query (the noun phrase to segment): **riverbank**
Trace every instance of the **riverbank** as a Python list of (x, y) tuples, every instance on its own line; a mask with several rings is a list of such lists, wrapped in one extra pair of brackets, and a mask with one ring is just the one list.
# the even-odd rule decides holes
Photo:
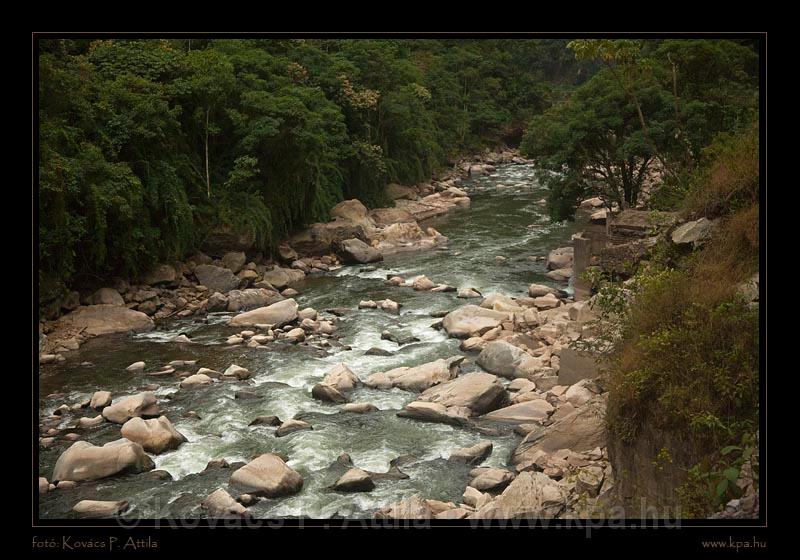
[[(198, 324), (190, 317), (163, 322), (156, 330), (130, 338), (97, 337), (66, 364), (52, 366), (60, 385), (46, 375), (42, 408), (41, 473), (57, 487), (43, 495), (42, 514), (51, 517), (85, 515), (71, 510), (82, 499), (129, 503), (122, 516), (216, 516), (221, 515), (408, 518), (581, 517), (604, 515), (615, 484), (606, 449), (604, 410), (608, 392), (592, 359), (574, 350), (570, 343), (592, 337), (592, 303), (573, 301), (568, 290), (574, 255), (570, 243), (576, 226), (548, 222), (531, 166), (504, 166), (492, 174), (464, 181), (473, 204), (468, 213), (446, 214), (430, 222), (450, 237), (449, 246), (416, 253), (397, 253), (375, 263), (342, 267), (325, 275), (310, 275), (297, 284), (299, 294), (255, 311), (262, 317), (251, 321), (251, 312), (213, 312)], [(59, 480), (82, 465), (89, 471), (117, 450), (97, 446), (118, 440), (121, 435), (132, 441), (130, 459), (119, 471), (73, 484)], [(90, 446), (70, 452), (73, 439)]]
[(250, 252), (248, 243), (237, 243), (238, 236), (225, 236), (225, 244), (208, 243), (211, 254), (199, 252), (184, 262), (159, 264), (137, 282), (118, 278), (109, 281), (106, 286), (91, 292), (71, 291), (61, 307), (62, 315), (39, 323), (39, 363), (43, 365), (62, 362), (66, 354), (76, 350), (91, 337), (119, 332), (138, 332), (152, 330), (156, 322), (173, 318), (202, 317), (210, 312), (237, 311), (254, 308), (292, 297), (297, 292), (291, 287), (310, 275), (318, 275), (337, 270), (344, 264), (376, 262), (396, 252), (428, 250), (445, 245), (448, 240), (432, 227), (421, 228), (420, 223), (458, 209), (468, 208), (471, 200), (455, 184), (471, 176), (487, 174), (495, 169), (494, 163), (526, 163), (515, 150), (497, 151), (460, 159), (453, 168), (428, 182), (412, 186), (388, 185), (386, 194), (396, 202), (394, 207), (369, 210), (357, 200), (342, 201), (331, 210), (331, 222), (314, 224), (292, 236), (278, 247), (278, 262)]

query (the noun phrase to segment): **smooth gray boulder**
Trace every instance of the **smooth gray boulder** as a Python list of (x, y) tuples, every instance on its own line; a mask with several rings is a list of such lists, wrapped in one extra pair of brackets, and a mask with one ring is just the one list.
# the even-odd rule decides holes
[(298, 307), (297, 302), (293, 299), (287, 299), (254, 310), (242, 313), (234, 317), (229, 321), (229, 325), (234, 326), (253, 326), (261, 324), (268, 324), (274, 327), (280, 327), (297, 319), (298, 315)]

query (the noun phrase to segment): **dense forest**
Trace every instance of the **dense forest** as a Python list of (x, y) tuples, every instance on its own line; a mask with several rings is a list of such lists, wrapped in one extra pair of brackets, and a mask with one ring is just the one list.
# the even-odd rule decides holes
[(498, 142), (517, 142), (525, 124), (587, 75), (596, 64), (577, 62), (564, 41), (312, 40), (186, 40), (41, 40), (39, 62), (40, 181), (39, 190), (40, 279), (59, 290), (62, 282), (84, 282), (114, 274), (134, 275), (159, 261), (179, 258), (199, 245), (213, 228), (226, 227), (253, 232), (259, 250), (267, 252), (292, 230), (326, 217), (328, 210), (341, 199), (356, 198), (371, 206), (386, 203), (383, 186), (392, 182), (411, 184), (427, 179), (455, 156)]
[(257, 249), (267, 254), (291, 231), (323, 218), (337, 201), (356, 197), (368, 206), (387, 205), (383, 187), (389, 183), (411, 184), (425, 180), (460, 155), (498, 144), (521, 144), (522, 153), (538, 160), (551, 187), (550, 206), (554, 219), (570, 218), (580, 198), (599, 193), (611, 204), (635, 205), (648, 173), (663, 169), (664, 185), (653, 204), (663, 209), (675, 208), (695, 178), (705, 149), (718, 134), (745, 130), (757, 119), (757, 46), (745, 41), (668, 40), (628, 41), (505, 40), (41, 40), (39, 44), (39, 251), (41, 296), (50, 301), (69, 285), (89, 283), (114, 275), (134, 276), (160, 261), (178, 259), (201, 246), (206, 234), (219, 228), (251, 232)]

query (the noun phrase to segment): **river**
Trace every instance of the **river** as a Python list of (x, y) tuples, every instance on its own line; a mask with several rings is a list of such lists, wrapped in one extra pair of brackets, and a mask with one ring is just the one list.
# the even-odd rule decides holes
[[(310, 390), (335, 364), (344, 363), (362, 379), (372, 373), (460, 354), (458, 341), (433, 328), (432, 312), (450, 310), (475, 300), (457, 299), (455, 293), (420, 292), (383, 284), (388, 275), (412, 276), (424, 274), (435, 282), (522, 297), (531, 282), (556, 285), (545, 277), (545, 261), (532, 259), (567, 243), (575, 229), (572, 224), (550, 222), (541, 200), (548, 192), (536, 181), (533, 165), (500, 165), (492, 175), (462, 181), (472, 200), (471, 207), (425, 222), (450, 238), (446, 249), (393, 255), (375, 267), (348, 266), (324, 276), (310, 277), (296, 286), (299, 308), (352, 308), (337, 323), (338, 340), (328, 348), (274, 343), (263, 349), (224, 346), (225, 337), (239, 330), (226, 326), (229, 312), (157, 324), (156, 330), (135, 336), (110, 336), (91, 339), (63, 363), (46, 367), (40, 378), (40, 414), (45, 416), (62, 403), (78, 403), (100, 389), (110, 390), (115, 398), (135, 393), (156, 382), (163, 411), (189, 440), (177, 449), (154, 457), (156, 468), (168, 471), (175, 480), (155, 480), (145, 474), (112, 477), (41, 495), (41, 518), (71, 518), (71, 508), (79, 499), (128, 500), (132, 505), (126, 518), (201, 517), (200, 502), (218, 487), (226, 487), (231, 469), (220, 469), (199, 474), (210, 460), (247, 461), (266, 451), (282, 453), (305, 480), (303, 491), (291, 497), (262, 500), (248, 509), (253, 516), (263, 518), (298, 517), (369, 517), (376, 509), (418, 492), (427, 498), (458, 502), (469, 479), (469, 467), (445, 461), (452, 451), (489, 438), (495, 449), (483, 466), (508, 467), (507, 460), (520, 438), (507, 428), (492, 437), (467, 429), (400, 418), (395, 413), (417, 395), (400, 389), (382, 390), (360, 387), (350, 396), (352, 402), (370, 402), (381, 410), (366, 414), (340, 413), (338, 405), (312, 400)], [(198, 365), (222, 371), (234, 362), (255, 374), (249, 381), (219, 383), (190, 391), (178, 391), (178, 380), (128, 373), (124, 367), (143, 359), (151, 371), (173, 360), (198, 360)], [(359, 469), (386, 472), (392, 459), (411, 454), (400, 469), (410, 476), (404, 480), (379, 480), (371, 493), (341, 494), (326, 489), (339, 475), (328, 466), (345, 451)], [(285, 420), (296, 416), (312, 424), (314, 429), (276, 439), (273, 428), (247, 425), (258, 415), (276, 415)], [(108, 423), (80, 431), (82, 439), (99, 445), (120, 437), (118, 425)], [(70, 443), (59, 439), (51, 447), (40, 450), (39, 473), (49, 479), (56, 459)], [(359, 300), (390, 298), (402, 304), (400, 316), (374, 309), (356, 310)], [(401, 347), (380, 337), (383, 330), (412, 334), (420, 340)], [(264, 397), (258, 400), (234, 399), (235, 390), (247, 387)], [(188, 333), (196, 344), (177, 344), (169, 340), (180, 332)], [(84, 410), (65, 416), (61, 428), (71, 425), (79, 415), (97, 415)], [(372, 346), (395, 352), (392, 356), (363, 355)], [(462, 370), (473, 370), (474, 353)], [(189, 410), (198, 412), (200, 419), (183, 416)]]

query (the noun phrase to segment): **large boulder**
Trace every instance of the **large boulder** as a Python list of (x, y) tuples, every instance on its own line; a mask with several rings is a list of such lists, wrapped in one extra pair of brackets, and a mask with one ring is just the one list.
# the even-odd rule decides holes
[(333, 245), (339, 241), (354, 238), (367, 239), (363, 225), (354, 223), (347, 220), (336, 220), (328, 223), (314, 223), (309, 228), (292, 236), (289, 241), (292, 247), (302, 254), (309, 255), (324, 255), (330, 253)]
[(85, 335), (92, 336), (133, 331), (138, 332), (154, 329), (154, 321), (144, 313), (116, 305), (90, 305), (80, 307), (59, 319), (55, 329), (66, 328), (82, 331)]
[(133, 417), (148, 417), (159, 416), (161, 412), (157, 404), (157, 400), (153, 392), (144, 392), (139, 394), (122, 399), (106, 407), (102, 411), (102, 415), (108, 421), (119, 424), (124, 424)]
[(519, 474), (497, 498), (485, 504), (469, 517), (478, 519), (553, 519), (566, 508), (567, 492), (566, 487), (541, 472), (525, 472)]
[(459, 366), (464, 359), (463, 355), (446, 359), (441, 359), (414, 367), (400, 367), (391, 370), (370, 375), (363, 383), (369, 387), (382, 388), (399, 387), (403, 389), (414, 391), (423, 391), (435, 385), (451, 380), (457, 376)]
[(201, 373), (196, 373), (185, 378), (181, 381), (180, 386), (182, 388), (186, 388), (198, 386), (209, 385), (213, 383), (212, 378), (205, 374)]
[(336, 366), (327, 373), (321, 383), (334, 387), (340, 391), (348, 391), (356, 388), (360, 383), (360, 381), (356, 374), (349, 369), (345, 364), (341, 363)]
[(151, 286), (160, 284), (173, 285), (180, 281), (180, 275), (173, 265), (165, 264), (160, 264), (155, 267), (146, 273), (142, 278), (143, 283)]
[(411, 223), (415, 222), (414, 217), (408, 212), (399, 208), (381, 208), (370, 211), (369, 216), (377, 226), (386, 226), (397, 223)]
[(71, 510), (85, 517), (113, 517), (125, 511), (129, 504), (126, 500), (117, 501), (80, 500)]
[(276, 267), (271, 270), (264, 272), (262, 280), (267, 282), (277, 289), (282, 290), (290, 285), (303, 280), (305, 277), (305, 273), (301, 270), (284, 268), (280, 267)]
[(340, 404), (348, 402), (347, 397), (334, 387), (323, 383), (320, 383), (313, 386), (311, 392), (313, 399)]
[(697, 220), (685, 223), (675, 228), (671, 235), (672, 242), (679, 245), (688, 244), (692, 244), (695, 246), (699, 246), (711, 236), (716, 226), (715, 222), (703, 217)]
[(369, 473), (357, 468), (351, 468), (334, 483), (333, 490), (340, 492), (368, 492), (376, 487)]
[(131, 472), (135, 473), (147, 471), (155, 468), (152, 460), (144, 451), (141, 445), (123, 438), (107, 443), (101, 447), (93, 445), (85, 441), (77, 441), (61, 454), (56, 462), (51, 479), (55, 482), (68, 480), (73, 481), (95, 480), (123, 473)]
[(351, 264), (354, 263), (368, 263), (381, 261), (384, 259), (382, 253), (359, 239), (354, 238), (339, 242), (336, 246), (336, 253), (343, 263)]
[(456, 378), (451, 381), (429, 388), (420, 395), (419, 400), (424, 402), (437, 403), (447, 407), (464, 407), (470, 410), (475, 415), (483, 414), (499, 407), (505, 402), (507, 395), (502, 385), (497, 377), (488, 373), (473, 372)]
[(422, 421), (449, 424), (460, 426), (468, 424), (470, 411), (467, 408), (454, 406), (449, 408), (441, 404), (432, 402), (428, 402), (417, 400), (409, 403), (400, 411), (397, 414), (398, 417), (408, 418)]
[[(258, 307), (268, 306), (284, 299), (278, 292), (262, 288), (251, 288), (242, 290), (231, 290), (227, 295), (227, 302), (225, 309), (231, 312), (241, 311)], [(209, 298), (209, 310), (211, 310), (211, 298)]]
[(185, 436), (177, 431), (166, 416), (162, 416), (148, 420), (136, 417), (130, 419), (121, 427), (121, 433), (124, 438), (142, 445), (145, 451), (156, 454), (169, 450), (174, 449), (187, 440)]
[(205, 264), (194, 267), (194, 273), (199, 283), (212, 291), (225, 293), (238, 288), (241, 281), (230, 269), (213, 265)]
[(96, 410), (101, 410), (111, 404), (112, 400), (111, 396), (111, 392), (107, 391), (96, 391), (92, 396), (90, 402), (89, 407)]
[(201, 503), (201, 507), (206, 510), (209, 517), (216, 518), (241, 517), (247, 515), (247, 509), (233, 498), (228, 492), (221, 488), (219, 488), (211, 494)]
[(548, 419), (549, 415), (556, 409), (544, 398), (537, 398), (508, 406), (491, 412), (483, 416), (484, 419), (500, 422), (515, 423), (541, 423)]
[(600, 371), (595, 357), (591, 353), (583, 352), (569, 347), (565, 347), (560, 350), (558, 377), (559, 385), (571, 385), (585, 379), (594, 379), (599, 375)]
[(447, 333), (451, 336), (459, 338), (468, 338), (474, 336), (480, 336), (490, 330), (499, 326), (510, 318), (508, 313), (483, 308), (476, 305), (465, 305), (449, 313), (444, 317), (442, 325)]
[(479, 467), (471, 471), (470, 475), (474, 477), (469, 483), (469, 486), (483, 492), (496, 492), (502, 490), (515, 478), (515, 474), (505, 469)]
[(386, 195), (393, 200), (405, 199), (412, 200), (418, 197), (418, 193), (415, 188), (394, 183), (389, 183), (385, 189)]
[(112, 288), (105, 287), (97, 290), (86, 299), (86, 303), (89, 305), (113, 305), (122, 306), (126, 303), (118, 291)]
[(368, 216), (368, 210), (357, 198), (340, 202), (331, 209), (330, 214), (331, 218), (337, 221), (347, 221), (364, 226), (366, 228), (372, 227), (373, 223)]
[(372, 514), (375, 519), (433, 519), (435, 515), (428, 503), (419, 495), (415, 495), (391, 504)]
[(476, 363), (488, 372), (512, 379), (519, 378), (531, 379), (545, 367), (541, 360), (533, 357), (523, 350), (505, 341), (491, 341), (485, 347), (477, 358)]
[(274, 327), (279, 327), (297, 319), (298, 315), (298, 306), (295, 300), (290, 298), (273, 304), (240, 314), (234, 317), (229, 321), (229, 325), (234, 326), (253, 326), (259, 324), (268, 324)]
[(546, 265), (547, 265), (548, 270), (555, 270), (569, 267), (572, 265), (574, 258), (574, 247), (565, 247), (563, 248), (558, 248), (551, 251), (548, 256)]
[(240, 251), (241, 252), (231, 252), (225, 253), (221, 259), (223, 267), (228, 269), (235, 274), (241, 270), (247, 261), (245, 253)]
[(522, 440), (513, 453), (512, 461), (516, 469), (520, 471), (531, 468), (542, 455), (550, 454), (563, 449), (568, 449), (575, 452), (589, 451), (606, 445), (605, 414), (605, 401), (604, 397), (598, 397), (587, 403), (576, 410), (548, 426), (533, 430)]
[(492, 453), (493, 445), (490, 441), (484, 440), (470, 447), (459, 449), (451, 453), (447, 460), (451, 461), (460, 462), (472, 465), (476, 465), (481, 463)]
[(252, 495), (273, 498), (294, 494), (300, 491), (303, 485), (303, 479), (301, 475), (287, 465), (281, 457), (271, 453), (260, 455), (260, 456), (235, 471), (231, 476), (230, 485), (240, 491)]

